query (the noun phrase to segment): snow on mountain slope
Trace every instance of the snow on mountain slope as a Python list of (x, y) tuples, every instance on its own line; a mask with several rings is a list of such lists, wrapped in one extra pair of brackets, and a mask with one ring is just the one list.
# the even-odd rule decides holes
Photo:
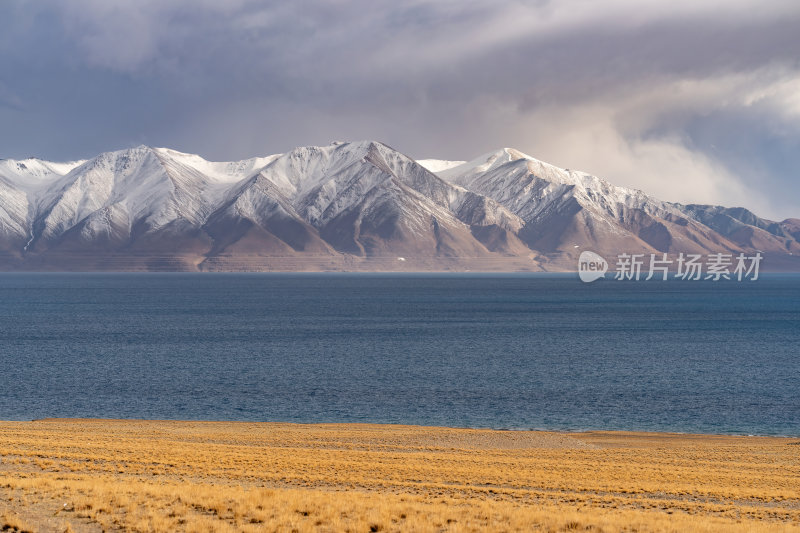
[(258, 157), (236, 162), (209, 162), (199, 156), (162, 148), (140, 147), (101, 154), (91, 160), (68, 163), (51, 163), (34, 159), (19, 162), (6, 160), (0, 162), (0, 183), (0, 198), (6, 200), (0, 210), (0, 222), (19, 230), (18, 226), (33, 226), (24, 233), (33, 235), (35, 241), (52, 241), (71, 231), (79, 240), (124, 243), (136, 238), (139, 234), (157, 231), (169, 227), (176, 230), (200, 227), (221, 201), (228, 189), (274, 160), (277, 156)]
[(295, 210), (291, 202), (272, 181), (259, 173), (229, 189), (221, 203), (204, 224), (203, 228), (215, 241), (210, 254), (252, 253), (290, 255), (296, 252), (309, 252), (321, 254), (330, 254), (333, 250), (319, 236), (316, 229), (310, 226)]
[[(407, 252), (416, 245), (441, 250), (448, 247), (468, 248), (471, 253), (486, 252), (468, 236), (468, 227), (450, 212), (451, 199), (467, 193), (451, 186), (409, 158), (383, 144), (371, 141), (348, 143), (338, 142), (327, 146), (301, 147), (277, 157), (243, 186), (230, 190), (226, 218), (231, 219), (235, 212), (268, 230), (275, 225), (275, 216), (284, 223), (293, 217), (317, 229), (322, 237), (336, 248), (361, 255), (389, 251), (383, 240), (391, 240), (395, 249), (402, 243)], [(441, 242), (448, 239), (454, 241), (445, 246)], [(408, 245), (413, 239), (418, 243), (412, 246)]]
[(184, 163), (185, 158), (177, 157), (159, 150), (141, 146), (136, 148), (103, 154), (79, 166), (54, 183), (50, 191), (41, 198), (34, 226), (34, 234), (37, 240), (51, 241), (79, 227), (79, 238), (85, 241), (101, 238), (121, 243), (133, 238), (142, 233), (153, 232), (179, 222), (194, 227), (200, 225), (211, 212), (220, 193), (213, 178)]
[(412, 160), (380, 143), (369, 141), (347, 143), (336, 143), (326, 146), (300, 147), (276, 158), (261, 171), (260, 175), (271, 182), (292, 204), (305, 220), (316, 226), (322, 225), (359, 201), (366, 193), (390, 179), (398, 179), (442, 205), (447, 204), (447, 184), (418, 165)]
[(24, 238), (25, 242), (29, 240), (31, 223), (38, 197), (48, 189), (54, 182), (67, 173), (85, 161), (80, 161), (61, 163), (54, 163), (32, 158), (22, 160), (12, 160), (8, 159), (0, 160), (0, 240), (18, 244), (19, 240)]
[(0, 178), (4, 178), (12, 183), (17, 188), (27, 191), (34, 191), (50, 184), (85, 162), (84, 160), (60, 163), (55, 163), (34, 158), (22, 160), (16, 160), (6, 159), (0, 160)]
[(571, 257), (576, 249), (591, 247), (635, 251), (675, 251), (698, 252), (717, 249), (734, 250), (736, 245), (689, 217), (676, 206), (653, 198), (640, 191), (612, 185), (606, 180), (585, 173), (562, 169), (535, 159), (514, 149), (506, 148), (484, 155), (463, 165), (440, 172), (441, 177), (472, 191), (488, 196), (509, 209), (525, 221), (525, 226), (518, 235), (532, 248), (552, 253), (562, 252)]
[(585, 173), (567, 170), (545, 163), (511, 148), (506, 148), (488, 153), (467, 163), (438, 173), (443, 179), (488, 196), (510, 209), (525, 220), (533, 220), (550, 206), (552, 202), (561, 200), (566, 195), (574, 196), (583, 206), (596, 209), (599, 214), (607, 215), (615, 219), (619, 217), (621, 207), (644, 209), (667, 209), (663, 203), (649, 197), (640, 191), (614, 186), (605, 180)]
[(154, 148), (153, 150), (164, 158), (177, 162), (194, 169), (204, 175), (225, 184), (236, 183), (252, 175), (282, 155), (278, 154), (263, 157), (256, 157), (239, 161), (225, 162), (214, 162), (208, 161), (198, 155), (184, 153), (166, 148)]
[(6, 246), (12, 246), (20, 240), (25, 238), (28, 233), (28, 223), (29, 201), (26, 193), (4, 177), (0, 177), (0, 240), (5, 241)]
[(465, 164), (467, 161), (455, 161), (432, 159), (424, 159), (420, 160), (417, 160), (417, 163), (427, 170), (436, 173), (456, 167)]

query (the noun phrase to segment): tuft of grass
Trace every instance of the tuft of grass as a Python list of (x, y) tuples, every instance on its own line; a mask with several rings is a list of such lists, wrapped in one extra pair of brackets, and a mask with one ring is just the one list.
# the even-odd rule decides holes
[(12, 533), (32, 533), (34, 529), (22, 521), (19, 517), (12, 513), (5, 513), (0, 516), (0, 531)]

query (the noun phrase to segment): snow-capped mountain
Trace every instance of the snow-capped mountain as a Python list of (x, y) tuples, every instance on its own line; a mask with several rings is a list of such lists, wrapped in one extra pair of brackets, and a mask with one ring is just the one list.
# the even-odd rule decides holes
[(0, 160), (0, 269), (126, 269), (223, 270), (415, 269), (552, 270), (573, 269), (578, 254), (585, 249), (609, 253), (693, 252), (761, 250), (780, 259), (779, 264), (799, 265), (798, 222), (792, 219), (779, 223), (760, 219), (745, 209), (665, 203), (638, 191), (615, 186), (598, 177), (554, 167), (508, 147), (468, 161), (414, 160), (381, 143), (364, 141), (298, 148), (286, 153), (234, 162), (210, 162), (197, 155), (146, 146), (105, 153), (87, 161), (53, 163), (37, 160)]
[(485, 251), (473, 241), (467, 225), (460, 221), (450, 209), (450, 202), (465, 194), (399, 153), (375, 141), (299, 148), (278, 157), (230, 192), (208, 225), (212, 234), (221, 234), (219, 228), (245, 224), (261, 234), (269, 233), (297, 252), (305, 251), (310, 246), (317, 252), (341, 252), (364, 256), (387, 254), (431, 254), (447, 251), (452, 254), (480, 254)]
[(603, 179), (581, 172), (562, 169), (542, 162), (513, 149), (505, 148), (482, 156), (470, 162), (439, 172), (441, 177), (472, 191), (489, 197), (508, 208), (525, 222), (518, 236), (531, 248), (549, 255), (558, 262), (578, 255), (582, 249), (621, 250), (629, 252), (685, 252), (700, 253), (719, 250), (732, 251), (738, 248), (735, 242), (730, 242), (701, 222), (694, 211), (650, 197), (641, 191), (615, 186)]
[(12, 160), (0, 160), (0, 243), (4, 244), (4, 248), (14, 248), (21, 242), (27, 244), (31, 234), (31, 215), (35, 212), (37, 199), (43, 194), (61, 177), (84, 162), (53, 163), (33, 158), (18, 161)]

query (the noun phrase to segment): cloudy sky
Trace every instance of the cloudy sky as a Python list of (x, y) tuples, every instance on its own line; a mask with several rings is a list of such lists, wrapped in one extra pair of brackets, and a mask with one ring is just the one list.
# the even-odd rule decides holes
[(378, 139), (415, 158), (469, 159), (507, 145), (562, 167), (585, 170), (618, 184), (639, 188), (666, 200), (743, 205), (771, 218), (800, 217), (800, 4), (795, 0), (438, 0), (434, 1), (328, 0), (0, 0), (0, 157), (63, 160), (90, 157), (100, 152), (138, 145), (167, 146), (215, 160), (230, 160), (285, 151), (296, 146), (360, 139)]

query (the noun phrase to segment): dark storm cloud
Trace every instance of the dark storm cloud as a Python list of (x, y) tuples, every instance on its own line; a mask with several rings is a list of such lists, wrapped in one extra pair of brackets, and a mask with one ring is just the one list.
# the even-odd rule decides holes
[(378, 138), (415, 157), (467, 158), (506, 144), (563, 166), (581, 168), (669, 199), (746, 204), (769, 216), (800, 216), (800, 187), (797, 183), (800, 94), (800, 10), (794, 2), (710, 1), (703, 2), (565, 1), (354, 1), (142, 0), (9, 0), (0, 5), (0, 156), (21, 157), (34, 153), (50, 158), (75, 158), (134, 144), (165, 145), (217, 159), (233, 159), (338, 139)]

